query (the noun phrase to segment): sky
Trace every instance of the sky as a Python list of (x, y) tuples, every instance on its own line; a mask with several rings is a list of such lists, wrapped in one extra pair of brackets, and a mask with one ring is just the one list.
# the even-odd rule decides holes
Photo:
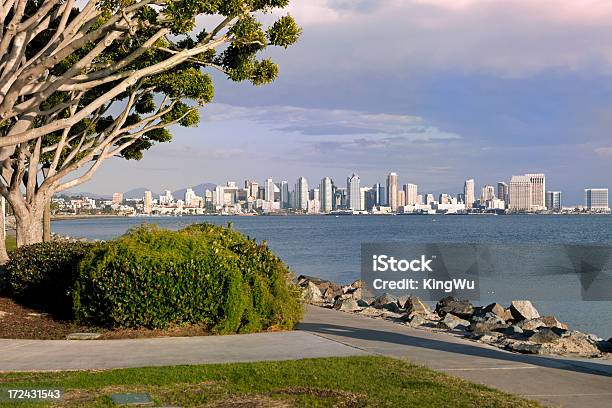
[(398, 172), (400, 184), (418, 183), (420, 193), (459, 193), (465, 179), (474, 178), (478, 187), (508, 180), (514, 174), (545, 172), (548, 190), (562, 190), (565, 204), (582, 203), (584, 187), (612, 187), (612, 1), (603, 0), (294, 0), (288, 10), (304, 30), (299, 43), (287, 49), (274, 49), (268, 53), (280, 65), (280, 76), (274, 83), (257, 88), (248, 83), (233, 83), (215, 73), (215, 101), (202, 109), (202, 123), (196, 128), (174, 128), (174, 141), (151, 148), (140, 162), (115, 159), (106, 163), (91, 181), (74, 190), (107, 194), (144, 186), (154, 191), (173, 190), (206, 182), (221, 183), (251, 179), (295, 180), (304, 175), (313, 186), (327, 175), (342, 187), (351, 173), (358, 173), (364, 186), (384, 181), (388, 171)]

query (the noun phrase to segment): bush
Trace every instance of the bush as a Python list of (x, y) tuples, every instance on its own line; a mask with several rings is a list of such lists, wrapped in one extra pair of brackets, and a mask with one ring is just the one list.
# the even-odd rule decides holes
[(78, 263), (89, 250), (98, 244), (79, 242), (64, 242), (54, 241), (24, 246), (12, 251), (10, 260), (6, 267), (5, 278), (8, 294), (16, 300), (28, 306), (39, 308), (63, 317), (72, 317), (72, 292), (78, 273)]
[(142, 226), (132, 230), (122, 237), (91, 250), (80, 264), (80, 273), (74, 293), (75, 315), (80, 321), (113, 327), (146, 328), (164, 328), (171, 323), (177, 324), (190, 323), (207, 325), (210, 330), (217, 333), (253, 332), (271, 328), (290, 329), (297, 323), (302, 313), (298, 289), (291, 281), (291, 275), (287, 267), (263, 244), (258, 244), (237, 231), (207, 224), (190, 226), (176, 233), (152, 226)]

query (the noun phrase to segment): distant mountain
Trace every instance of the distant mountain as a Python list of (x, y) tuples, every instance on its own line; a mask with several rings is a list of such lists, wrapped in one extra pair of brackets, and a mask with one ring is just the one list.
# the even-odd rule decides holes
[[(124, 192), (124, 198), (126, 199), (131, 198), (142, 199), (144, 196), (145, 191), (151, 190), (149, 188), (141, 187), (139, 188), (135, 188), (130, 190), (126, 192)], [(159, 196), (159, 193), (155, 193), (153, 192), (151, 197), (155, 198)]]
[(59, 195), (57, 196), (63, 195), (71, 197), (86, 197), (94, 199), (99, 199), (104, 200), (113, 198), (112, 197), (112, 196), (100, 194), (89, 192), (78, 192), (67, 190), (57, 194)]
[[(69, 196), (85, 196), (96, 199), (111, 199), (113, 195), (105, 195), (88, 192), (83, 192), (67, 191), (62, 194)], [(140, 188), (135, 188), (128, 191), (124, 192), (124, 199), (136, 199), (143, 198), (145, 191), (151, 190), (149, 188), (139, 187)], [(215, 189), (217, 185), (212, 183), (204, 183), (191, 187), (198, 196), (203, 196), (206, 189), (213, 190)], [(171, 192), (175, 199), (183, 199), (187, 188), (188, 187)], [(154, 199), (159, 197), (162, 193), (153, 192), (152, 195)]]

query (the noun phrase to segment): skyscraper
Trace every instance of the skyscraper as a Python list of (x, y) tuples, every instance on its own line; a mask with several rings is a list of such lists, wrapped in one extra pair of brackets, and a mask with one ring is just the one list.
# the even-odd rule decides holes
[(608, 188), (591, 188), (589, 189), (585, 189), (585, 207), (589, 210), (609, 210), (608, 195)]
[(504, 182), (498, 182), (497, 186), (498, 190), (497, 197), (501, 200), (508, 204), (509, 188), (508, 184)]
[(481, 201), (481, 205), (484, 205), (486, 202), (495, 198), (495, 190), (493, 186), (491, 185), (486, 185), (482, 187), (480, 201)]
[(541, 210), (546, 208), (545, 203), (546, 182), (545, 175), (541, 173), (536, 174), (525, 174), (525, 176), (529, 177), (531, 185), (531, 210)]
[(308, 183), (305, 177), (299, 177), (296, 186), (295, 190), (296, 196), (295, 201), (296, 199), (296, 209), (300, 209), (306, 211), (308, 208), (308, 200), (309, 196)]
[(361, 203), (360, 194), (360, 178), (354, 173), (349, 177), (347, 179), (347, 189), (348, 209), (355, 210), (362, 210)]
[(407, 184), (403, 186), (405, 187), (404, 188), (406, 205), (411, 206), (411, 205), (415, 205), (417, 202), (417, 188), (418, 188), (416, 184)]
[(532, 207), (532, 193), (531, 180), (529, 176), (512, 176), (509, 188), (509, 203), (508, 208), (512, 211), (530, 211)]
[(398, 189), (398, 178), (397, 173), (393, 172), (388, 174), (387, 181), (387, 203), (391, 208), (392, 211), (395, 211), (397, 209)]
[(280, 206), (282, 209), (286, 209), (290, 207), (290, 203), (289, 186), (287, 181), (283, 181), (281, 182), (280, 191)]
[(152, 210), (152, 192), (148, 190), (146, 192), (145, 190), (143, 201), (144, 205), (143, 212), (146, 214), (151, 214)]
[(548, 191), (546, 194), (546, 207), (548, 210), (555, 211), (560, 211), (561, 209), (561, 192), (559, 191)]
[(320, 202), (320, 211), (323, 213), (329, 213), (333, 208), (333, 193), (332, 189), (333, 184), (331, 179), (328, 177), (326, 177), (321, 180), (319, 188)]
[(275, 191), (273, 179), (272, 178), (268, 178), (265, 182), (264, 189), (264, 200), (268, 202), (274, 202), (274, 191)]
[(472, 208), (475, 200), (474, 183), (474, 179), (467, 179), (464, 184), (464, 188), (465, 204), (466, 208)]

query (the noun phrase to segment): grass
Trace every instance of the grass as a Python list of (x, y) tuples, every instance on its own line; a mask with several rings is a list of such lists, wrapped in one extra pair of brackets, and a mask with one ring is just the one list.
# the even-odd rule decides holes
[[(65, 388), (65, 400), (58, 407), (112, 407), (110, 394), (126, 392), (149, 392), (157, 404), (187, 407), (339, 407), (438, 407), (442, 406), (465, 407), (540, 407), (537, 403), (398, 360), (382, 357), (346, 357), (270, 362), (128, 369), (89, 372), (23, 373), (0, 374), (0, 388)], [(14, 406), (7, 403), (0, 403), (1, 407)], [(46, 406), (39, 404), (30, 406)]]
[(16, 237), (14, 236), (7, 235), (6, 240), (5, 238), (5, 243), (7, 251), (15, 250), (17, 245), (16, 244)]

